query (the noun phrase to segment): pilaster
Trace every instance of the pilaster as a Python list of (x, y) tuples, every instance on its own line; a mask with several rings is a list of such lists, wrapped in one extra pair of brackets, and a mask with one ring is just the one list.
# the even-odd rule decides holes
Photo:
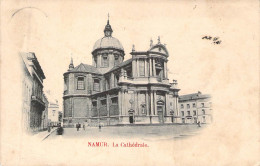
[(155, 63), (155, 59), (153, 57), (153, 76), (156, 76)]
[(154, 115), (154, 95), (152, 90), (150, 93), (151, 98), (150, 102), (151, 100), (151, 115)]
[(137, 58), (136, 63), (137, 69), (136, 76), (139, 77), (139, 60)]
[(149, 76), (152, 76), (153, 75), (152, 70), (152, 59), (150, 57), (149, 62)]

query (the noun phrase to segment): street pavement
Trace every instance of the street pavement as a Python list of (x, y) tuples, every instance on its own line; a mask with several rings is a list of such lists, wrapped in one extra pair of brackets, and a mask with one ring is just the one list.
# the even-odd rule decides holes
[(64, 128), (64, 132), (62, 136), (57, 135), (56, 131), (52, 133), (44, 140), (52, 140), (59, 137), (66, 138), (130, 138), (128, 137), (135, 138), (140, 138), (145, 140), (149, 140), (176, 139), (185, 138), (198, 134), (202, 129), (206, 127), (206, 125), (202, 125), (201, 127), (196, 126), (198, 125), (190, 124), (185, 124), (181, 125), (163, 125), (149, 126), (151, 125), (143, 126), (110, 126), (102, 127), (101, 130), (97, 127), (86, 127), (86, 129), (80, 128), (78, 132), (76, 128)]

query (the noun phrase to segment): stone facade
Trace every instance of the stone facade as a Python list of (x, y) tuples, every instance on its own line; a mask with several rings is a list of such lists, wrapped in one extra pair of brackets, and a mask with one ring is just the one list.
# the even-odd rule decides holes
[[(20, 53), (20, 54), (22, 61), (22, 69), (23, 73), (22, 77), (23, 85), (22, 90), (23, 88), (23, 92), (22, 120), (24, 124), (24, 130), (29, 132), (33, 132), (42, 130), (42, 118), (46, 105), (43, 98), (43, 79), (45, 79), (45, 76), (39, 63), (34, 53), (28, 52), (30, 53)], [(47, 99), (44, 100), (47, 101)]]
[(205, 123), (211, 123), (213, 119), (212, 118), (212, 109), (211, 96), (207, 94), (202, 94), (201, 92), (197, 92), (199, 93), (190, 94), (179, 96), (179, 107), (181, 119), (182, 124), (183, 123), (198, 123), (196, 122)]
[(63, 126), (72, 126), (78, 123), (87, 123), (90, 125), (97, 125), (99, 124), (106, 125), (129, 124), (176, 123), (180, 122), (180, 117), (178, 109), (178, 89), (176, 80), (169, 84), (167, 66), (169, 54), (165, 46), (161, 44), (159, 38), (157, 45), (151, 42), (149, 50), (145, 51), (135, 51), (134, 46), (131, 54), (132, 58), (124, 61), (124, 49), (118, 39), (112, 37), (112, 28), (108, 21), (104, 31), (104, 37), (98, 40), (94, 45), (92, 53), (93, 65), (81, 64), (75, 67), (72, 58), (68, 71), (64, 73), (64, 92), (63, 99), (64, 111)]

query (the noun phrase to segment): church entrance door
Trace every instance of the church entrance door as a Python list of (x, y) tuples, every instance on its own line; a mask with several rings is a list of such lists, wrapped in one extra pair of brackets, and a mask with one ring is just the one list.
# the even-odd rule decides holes
[(131, 115), (130, 114), (129, 119), (130, 124), (133, 124), (133, 115)]
[(163, 123), (163, 107), (162, 106), (158, 106), (157, 109), (158, 113), (159, 123)]

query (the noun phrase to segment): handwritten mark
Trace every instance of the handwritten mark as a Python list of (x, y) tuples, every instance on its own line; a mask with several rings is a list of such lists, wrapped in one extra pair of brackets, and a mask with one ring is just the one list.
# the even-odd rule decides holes
[(207, 40), (212, 40), (213, 41), (212, 44), (221, 44), (222, 41), (218, 39), (220, 38), (218, 37), (204, 36), (201, 38)]

